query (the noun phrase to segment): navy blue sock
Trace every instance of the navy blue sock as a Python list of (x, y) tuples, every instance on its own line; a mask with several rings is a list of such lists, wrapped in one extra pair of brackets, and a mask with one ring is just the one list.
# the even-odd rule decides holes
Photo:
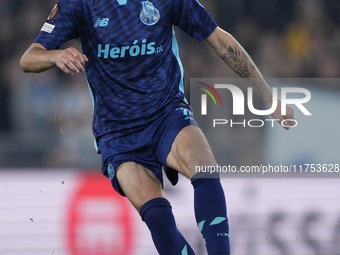
[(184, 238), (177, 228), (174, 217), (172, 212), (172, 208), (168, 200), (164, 198), (156, 198), (151, 200), (146, 203), (141, 207), (140, 214), (143, 220), (147, 225), (151, 232), (152, 237), (157, 250), (161, 255), (194, 255), (194, 252), (188, 242)]
[(204, 175), (200, 174), (196, 174), (191, 180), (194, 190), (194, 201), (196, 221), (205, 241), (207, 249), (209, 255), (225, 255), (230, 254), (229, 232), (225, 196), (219, 178), (204, 178)]

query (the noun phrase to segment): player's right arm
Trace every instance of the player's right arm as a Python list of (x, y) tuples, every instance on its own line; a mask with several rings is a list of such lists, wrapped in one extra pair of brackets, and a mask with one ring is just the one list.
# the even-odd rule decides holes
[(78, 51), (78, 50), (72, 47), (67, 48), (67, 49), (47, 50), (44, 46), (39, 43), (33, 43), (26, 51), (23, 55), (20, 60), (20, 65), (24, 72), (29, 72), (38, 73), (43, 72), (47, 70), (56, 66), (66, 73), (71, 74), (77, 73), (85, 71), (85, 64), (88, 60), (86, 56)]
[[(267, 84), (259, 70), (243, 47), (237, 42), (235, 38), (221, 28), (217, 27), (214, 31), (206, 40), (220, 58), (236, 73), (242, 78), (246, 78), (248, 83), (256, 90), (258, 94), (262, 97), (269, 107), (273, 104), (272, 97), (272, 88)], [(292, 108), (286, 105), (286, 115), (281, 115), (281, 102), (278, 98), (277, 106), (276, 110), (271, 114), (273, 118), (277, 120), (282, 125), (283, 120), (287, 120), (287, 125), (283, 127), (288, 130), (290, 128), (287, 126), (293, 126), (294, 124), (293, 119), (294, 121), (294, 112)]]

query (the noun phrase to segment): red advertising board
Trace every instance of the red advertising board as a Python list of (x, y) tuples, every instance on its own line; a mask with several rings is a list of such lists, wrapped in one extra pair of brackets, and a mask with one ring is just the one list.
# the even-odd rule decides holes
[(133, 241), (132, 217), (131, 213), (133, 209), (126, 198), (121, 196), (114, 191), (109, 180), (100, 174), (95, 174), (90, 172), (80, 176), (83, 179), (79, 181), (79, 186), (70, 200), (70, 205), (67, 218), (67, 231), (69, 250), (71, 255), (131, 255), (131, 244)]

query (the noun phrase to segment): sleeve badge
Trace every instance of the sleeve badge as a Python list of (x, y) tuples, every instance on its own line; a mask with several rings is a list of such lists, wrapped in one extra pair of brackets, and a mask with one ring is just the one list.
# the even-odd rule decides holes
[(48, 21), (53, 19), (57, 14), (58, 10), (58, 4), (56, 4), (47, 18)]

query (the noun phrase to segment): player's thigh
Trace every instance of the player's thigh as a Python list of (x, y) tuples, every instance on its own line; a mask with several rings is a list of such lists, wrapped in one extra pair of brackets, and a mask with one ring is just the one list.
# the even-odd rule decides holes
[(210, 146), (205, 136), (199, 127), (195, 125), (191, 125), (182, 129), (178, 134), (175, 139), (173, 143), (170, 151), (167, 157), (167, 166), (175, 169), (187, 177), (190, 178), (195, 174), (194, 170), (195, 166), (204, 166), (217, 165)]
[(166, 197), (162, 189), (162, 185), (160, 181), (153, 172), (138, 164), (134, 162), (126, 162), (119, 165), (117, 169), (117, 179), (121, 188), (124, 192), (126, 196), (135, 208), (139, 211), (142, 205), (152, 199), (160, 197)]

